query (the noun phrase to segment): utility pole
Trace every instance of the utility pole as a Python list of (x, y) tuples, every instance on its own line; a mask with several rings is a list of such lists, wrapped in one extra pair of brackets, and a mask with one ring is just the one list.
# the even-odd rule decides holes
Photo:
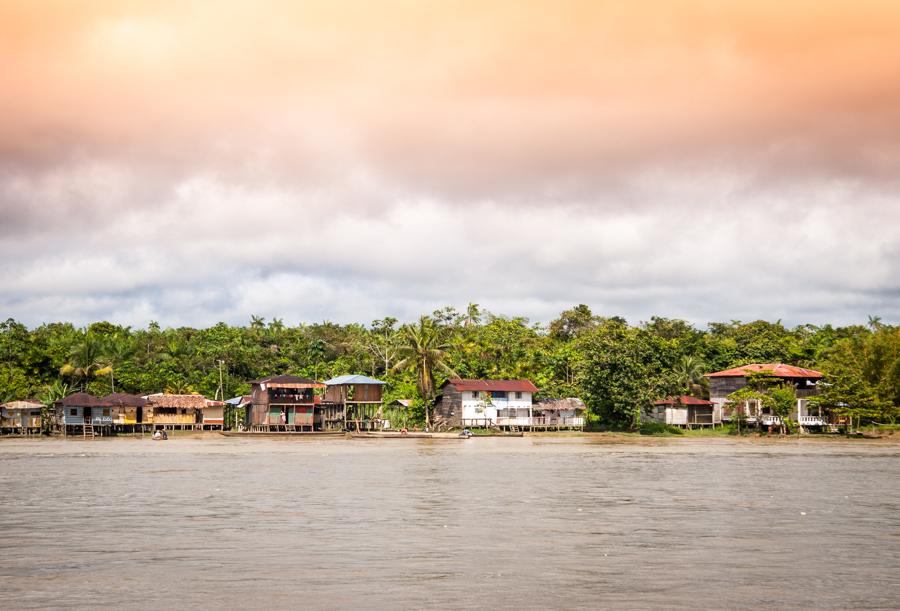
[(223, 372), (224, 360), (220, 359), (218, 361), (219, 369), (219, 373), (220, 383), (216, 393), (216, 399), (219, 400), (224, 401), (224, 395)]

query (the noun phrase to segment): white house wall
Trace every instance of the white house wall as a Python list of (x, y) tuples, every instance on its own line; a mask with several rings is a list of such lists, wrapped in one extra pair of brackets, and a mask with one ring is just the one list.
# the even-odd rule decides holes
[(486, 419), (496, 422), (498, 409), (528, 409), (530, 418), (532, 405), (532, 392), (521, 391), (521, 398), (516, 398), (515, 392), (508, 392), (507, 399), (493, 398), (489, 405), (485, 400), (481, 392), (477, 393), (477, 398), (473, 395), (473, 391), (462, 391), (462, 417), (463, 421)]

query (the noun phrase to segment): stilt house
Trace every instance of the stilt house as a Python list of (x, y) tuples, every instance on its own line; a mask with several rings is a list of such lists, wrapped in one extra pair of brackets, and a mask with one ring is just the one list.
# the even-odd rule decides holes
[(112, 423), (114, 427), (124, 429), (128, 428), (132, 429), (144, 423), (144, 409), (147, 405), (148, 401), (142, 397), (126, 393), (115, 392), (105, 396), (100, 400), (111, 405), (111, 409)]
[(202, 411), (206, 406), (207, 399), (203, 396), (198, 394), (174, 394), (158, 393), (145, 396), (148, 402), (145, 408), (145, 418), (154, 428), (175, 429), (198, 429), (202, 423)]
[[(335, 420), (342, 417), (343, 421), (341, 426), (350, 430), (378, 430), (385, 428), (382, 407), (383, 388), (386, 383), (382, 381), (362, 375), (343, 375), (331, 379), (325, 382), (326, 388), (323, 406), (327, 410), (334, 406), (338, 407), (329, 418), (323, 422), (335, 426), (339, 423)], [(335, 430), (327, 428), (323, 430)]]
[(441, 392), (435, 404), (434, 412), (436, 424), (450, 427), (529, 426), (533, 425), (532, 402), (533, 394), (539, 391), (530, 380), (487, 380), (453, 379), (445, 382), (440, 388)]
[(714, 426), (722, 423), (722, 413), (715, 403), (700, 398), (683, 395), (676, 397), (670, 397), (654, 402), (653, 407), (647, 415), (649, 420), (669, 425), (688, 428)]
[(54, 404), (56, 412), (57, 421), (64, 434), (79, 432), (85, 435), (89, 430), (92, 435), (99, 429), (100, 435), (104, 434), (104, 430), (111, 428), (113, 423), (112, 412), (113, 408), (112, 404), (85, 392), (80, 392), (68, 396)]
[(15, 400), (0, 405), (0, 433), (39, 433), (42, 426), (42, 413), (43, 403), (36, 400)]
[(780, 425), (780, 419), (755, 400), (744, 401), (740, 406), (733, 406), (728, 398), (730, 394), (746, 386), (750, 373), (763, 374), (794, 387), (797, 397), (797, 403), (790, 417), (804, 427), (822, 427), (832, 423), (829, 415), (823, 412), (821, 408), (810, 409), (809, 399), (819, 393), (818, 383), (822, 380), (823, 374), (817, 371), (779, 363), (774, 364), (750, 364), (705, 375), (710, 383), (710, 399), (720, 411), (724, 420), (732, 420), (736, 409), (741, 409), (747, 421), (765, 426)]
[[(321, 397), (317, 396), (314, 391), (326, 387), (323, 383), (311, 379), (290, 375), (278, 375), (251, 381), (251, 403), (246, 415), (246, 425), (252, 431), (301, 431), (330, 430), (323, 428), (329, 422), (322, 413), (321, 404)], [(321, 417), (316, 419), (317, 406)], [(341, 427), (344, 421), (340, 418)]]

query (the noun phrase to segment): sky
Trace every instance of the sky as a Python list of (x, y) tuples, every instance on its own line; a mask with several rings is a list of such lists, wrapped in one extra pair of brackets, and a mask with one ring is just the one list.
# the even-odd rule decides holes
[(326, 321), (366, 323), (389, 315), (406, 321), (443, 306), (477, 303), (493, 313), (547, 322), (576, 303), (636, 323), (656, 315), (692, 321), (781, 320), (786, 324), (864, 324), (870, 314), (900, 323), (900, 3), (890, 0), (509, 1), (259, 1), (5, 0), (0, 9), (0, 314), (32, 325), (53, 321), (209, 326), (219, 321), (246, 325), (253, 314), (292, 323)]

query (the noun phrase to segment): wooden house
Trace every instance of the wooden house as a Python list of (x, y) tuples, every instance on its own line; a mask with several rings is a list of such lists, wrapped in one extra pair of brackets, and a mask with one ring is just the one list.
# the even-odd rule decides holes
[(722, 423), (722, 411), (712, 402), (700, 398), (684, 395), (676, 397), (670, 397), (654, 402), (653, 406), (647, 415), (648, 420), (664, 424), (691, 429), (695, 427), (715, 426)]
[[(343, 416), (339, 418), (340, 425), (334, 424), (334, 403), (330, 410), (323, 410), (321, 397), (316, 395), (314, 391), (326, 387), (323, 383), (310, 379), (291, 375), (278, 375), (251, 381), (251, 404), (247, 410), (245, 426), (252, 431), (276, 431), (309, 432), (316, 430), (340, 430), (343, 426)], [(322, 428), (326, 426), (340, 426), (337, 429)], [(326, 416), (324, 411), (331, 411), (330, 415)], [(317, 421), (317, 406), (320, 416)]]
[(201, 411), (201, 428), (204, 430), (224, 430), (224, 412), (225, 402), (212, 400), (207, 399), (204, 406)]
[[(337, 405), (333, 418), (343, 418), (342, 428), (353, 430), (378, 430), (384, 428), (383, 407), (382, 399), (385, 382), (362, 375), (343, 375), (325, 381), (326, 388), (323, 404), (326, 409)], [(323, 425), (328, 424), (337, 426), (337, 421), (323, 421)], [(326, 427), (322, 430), (334, 430)]]
[(42, 415), (43, 403), (36, 400), (15, 400), (0, 405), (0, 433), (19, 433), (23, 434), (40, 433), (42, 426)]
[(450, 427), (531, 427), (534, 423), (532, 409), (533, 394), (539, 391), (530, 380), (487, 380), (453, 379), (445, 382), (440, 388), (440, 393), (435, 403), (434, 412), (436, 425)]
[(565, 398), (561, 399), (545, 399), (533, 405), (534, 421), (535, 426), (544, 426), (551, 429), (576, 429), (583, 430), (585, 423), (584, 415), (587, 409), (583, 401), (578, 398)]
[(133, 430), (144, 423), (144, 409), (147, 405), (148, 401), (142, 397), (136, 395), (125, 393), (116, 392), (105, 396), (100, 400), (111, 405), (112, 425), (118, 430)]
[(112, 412), (114, 408), (112, 404), (85, 392), (79, 392), (68, 396), (55, 403), (56, 420), (64, 435), (78, 433), (85, 435), (106, 434), (111, 431), (113, 424)]
[(732, 405), (728, 398), (730, 394), (746, 386), (749, 374), (762, 374), (793, 386), (797, 396), (797, 403), (791, 417), (803, 427), (823, 427), (830, 423), (829, 416), (819, 408), (811, 409), (808, 400), (819, 393), (818, 383), (822, 380), (823, 374), (817, 371), (779, 363), (774, 364), (750, 364), (705, 375), (709, 379), (710, 398), (725, 421), (733, 419), (735, 409), (741, 409), (748, 423), (758, 423), (764, 426), (781, 425), (780, 419), (757, 401), (751, 400), (745, 401), (739, 406)]
[(144, 397), (148, 402), (144, 410), (144, 416), (147, 423), (151, 424), (154, 429), (196, 429), (202, 427), (202, 411), (206, 406), (207, 399), (203, 396), (198, 394), (176, 394), (156, 393)]

